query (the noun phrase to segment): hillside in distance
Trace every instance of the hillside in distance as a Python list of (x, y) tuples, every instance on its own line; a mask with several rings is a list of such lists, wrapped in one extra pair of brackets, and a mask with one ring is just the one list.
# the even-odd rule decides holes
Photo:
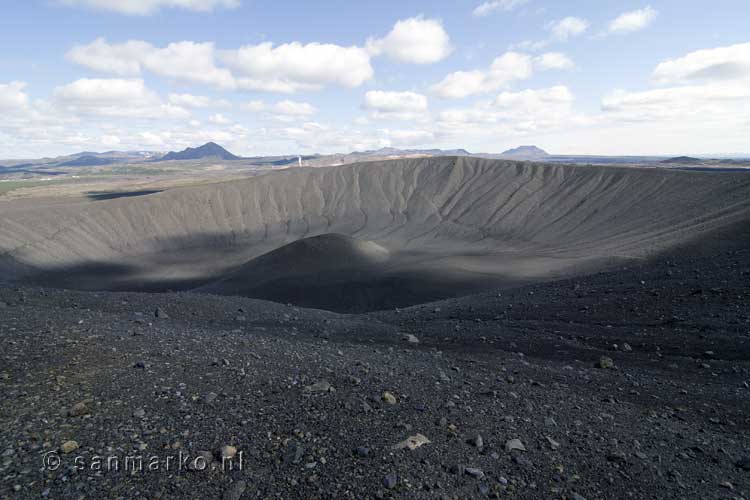
[(504, 151), (501, 155), (503, 157), (516, 159), (535, 160), (541, 160), (549, 157), (550, 156), (546, 151), (536, 146), (528, 145), (526, 146), (519, 146), (519, 147)]
[(209, 142), (199, 147), (193, 148), (188, 148), (179, 152), (170, 152), (161, 158), (154, 161), (170, 161), (189, 160), (212, 159), (217, 159), (230, 161), (242, 159), (241, 157), (234, 155), (221, 146), (213, 142)]

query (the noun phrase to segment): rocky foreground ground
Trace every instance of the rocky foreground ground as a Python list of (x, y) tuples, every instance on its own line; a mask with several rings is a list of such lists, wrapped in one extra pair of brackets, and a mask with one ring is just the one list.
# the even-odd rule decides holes
[(710, 256), (668, 259), (582, 278), (367, 315), (348, 316), (247, 299), (195, 295), (73, 292), (38, 288), (0, 287), (0, 498), (131, 499), (351, 498), (704, 499), (750, 499), (750, 251), (741, 248)]

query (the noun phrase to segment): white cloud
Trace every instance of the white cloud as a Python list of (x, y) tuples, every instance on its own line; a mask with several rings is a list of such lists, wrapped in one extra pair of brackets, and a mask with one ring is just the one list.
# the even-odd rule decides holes
[(142, 79), (93, 79), (83, 78), (75, 81), (67, 85), (55, 88), (54, 94), (57, 99), (65, 103), (89, 106), (94, 106), (102, 104), (119, 103), (126, 105), (149, 105), (158, 104), (159, 100), (158, 96), (147, 89)]
[[(355, 129), (345, 128), (337, 128), (315, 122), (306, 122), (298, 125), (278, 128), (267, 130), (266, 141), (280, 141), (284, 142), (291, 141), (298, 150), (306, 152), (324, 152), (359, 151), (378, 148), (391, 145), (389, 140), (370, 131), (365, 132)], [(288, 153), (291, 148), (287, 145), (286, 152)]]
[(79, 79), (67, 85), (58, 87), (53, 91), (53, 104), (68, 113), (114, 117), (145, 118), (186, 118), (190, 114), (183, 108), (170, 104), (166, 104), (154, 93), (147, 88), (141, 79)]
[(109, 44), (104, 38), (98, 38), (89, 44), (74, 46), (66, 55), (69, 60), (83, 66), (100, 72), (122, 76), (137, 76), (148, 70), (157, 75), (195, 83), (205, 84), (227, 89), (235, 86), (234, 80), (229, 70), (217, 67), (214, 58), (214, 43), (198, 43), (187, 41), (171, 43), (164, 48), (157, 48), (146, 42), (134, 40), (119, 44)]
[(575, 67), (574, 63), (566, 54), (557, 52), (549, 52), (551, 53), (546, 53), (534, 58), (534, 65), (541, 70), (569, 70)]
[(449, 38), (439, 21), (417, 17), (396, 22), (392, 31), (385, 38), (368, 41), (368, 48), (314, 42), (306, 44), (295, 42), (278, 45), (268, 42), (226, 50), (217, 50), (213, 42), (178, 41), (159, 48), (142, 40), (131, 40), (120, 43), (109, 43), (105, 38), (98, 38), (87, 44), (73, 46), (66, 55), (70, 61), (98, 72), (121, 77), (138, 77), (147, 72), (179, 81), (208, 85), (224, 90), (249, 90), (288, 93), (317, 90), (327, 85), (336, 85), (349, 88), (358, 87), (373, 78), (374, 72), (371, 62), (372, 55), (382, 54), (399, 60), (421, 64), (435, 62), (447, 56), (452, 50)]
[(432, 145), (435, 139), (435, 134), (432, 130), (409, 129), (394, 129), (362, 130), (344, 127), (339, 128), (316, 122), (306, 122), (298, 125), (279, 128), (269, 130), (267, 134), (268, 140), (277, 141), (292, 141), (300, 150), (310, 152), (325, 152), (360, 151), (376, 149), (384, 147), (411, 147)]
[(750, 86), (742, 83), (722, 83), (714, 84), (674, 87), (635, 92), (616, 90), (602, 100), (602, 110), (617, 120), (638, 122), (639, 121), (690, 120), (705, 121), (730, 119), (734, 122), (741, 121), (750, 111)]
[(26, 85), (25, 83), (16, 81), (6, 84), (0, 84), (0, 111), (7, 112), (11, 112), (25, 109), (28, 104), (28, 97), (24, 90)]
[(517, 115), (524, 115), (562, 109), (569, 110), (574, 100), (573, 95), (566, 86), (556, 86), (544, 89), (536, 90), (529, 89), (517, 92), (504, 92), (498, 95), (492, 103), (493, 106), (499, 109), (508, 110)]
[(368, 39), (367, 48), (372, 55), (383, 55), (402, 62), (418, 64), (428, 64), (437, 62), (446, 58), (453, 50), (449, 36), (439, 20), (427, 19), (420, 16), (397, 21), (393, 28), (384, 38), (376, 39)]
[(123, 76), (137, 76), (141, 74), (141, 61), (144, 55), (154, 48), (146, 42), (133, 40), (121, 44), (111, 45), (102, 38), (98, 38), (89, 44), (85, 45), (75, 45), (66, 55), (67, 59), (75, 63), (99, 72)]
[(220, 107), (227, 107), (231, 104), (229, 101), (222, 99), (214, 99), (210, 97), (197, 95), (170, 93), (168, 97), (169, 102), (175, 105), (187, 108), (197, 108)]
[(266, 105), (264, 101), (260, 100), (255, 100), (247, 102), (241, 104), (240, 107), (242, 110), (250, 112), (258, 112), (262, 111), (266, 109)]
[(166, 144), (160, 135), (152, 132), (143, 132), (139, 134), (141, 141), (144, 145), (151, 146), (162, 146)]
[(539, 142), (538, 136), (553, 134), (571, 134), (572, 130), (580, 129), (596, 123), (596, 119), (576, 112), (573, 107), (574, 97), (565, 85), (540, 89), (529, 89), (517, 92), (503, 92), (491, 101), (479, 103), (471, 107), (450, 109), (439, 113), (435, 126), (436, 138), (444, 143), (458, 143), (467, 148), (471, 144), (496, 144), (498, 140), (514, 142), (524, 140)]
[(237, 7), (241, 4), (239, 0), (61, 0), (61, 4), (72, 6), (78, 6), (111, 11), (123, 14), (134, 15), (149, 15), (157, 13), (162, 8), (180, 8), (193, 11), (204, 12), (210, 11), (218, 7), (231, 8)]
[(451, 73), (445, 77), (442, 81), (430, 87), (431, 92), (441, 97), (457, 99), (476, 94), (490, 91), (486, 83), (488, 79), (486, 72), (480, 70), (460, 71)]
[(556, 128), (565, 126), (575, 120), (581, 121), (581, 117), (574, 114), (572, 108), (574, 97), (566, 86), (556, 86), (549, 88), (535, 90), (529, 89), (517, 92), (503, 92), (490, 102), (481, 103), (471, 108), (460, 108), (447, 110), (439, 114), (439, 126), (445, 129), (452, 127), (459, 131), (491, 124), (504, 126), (507, 131), (524, 131)]
[(548, 23), (544, 28), (551, 34), (548, 38), (541, 40), (526, 40), (512, 45), (510, 49), (514, 50), (539, 51), (555, 43), (565, 42), (574, 37), (581, 35), (587, 31), (590, 25), (586, 19), (570, 16), (565, 18)]
[(647, 27), (656, 19), (658, 12), (650, 6), (641, 9), (627, 12), (622, 14), (610, 22), (608, 29), (608, 33), (613, 34), (625, 34), (641, 30)]
[(226, 125), (232, 123), (232, 121), (221, 113), (216, 113), (218, 114), (211, 115), (208, 119), (210, 123), (217, 125)]
[(525, 4), (529, 0), (492, 0), (484, 2), (475, 8), (472, 13), (474, 17), (483, 17), (497, 11), (510, 11), (521, 5)]
[(109, 147), (114, 147), (120, 144), (121, 142), (120, 138), (118, 136), (112, 135), (104, 135), (100, 138), (99, 142), (103, 145)]
[(142, 62), (143, 67), (158, 75), (201, 84), (213, 85), (222, 88), (232, 88), (234, 84), (233, 78), (229, 70), (216, 67), (214, 59), (214, 43), (197, 43), (189, 41), (170, 43), (167, 47), (160, 49), (153, 49), (144, 54)]
[(405, 120), (421, 119), (425, 117), (428, 110), (428, 100), (426, 96), (412, 92), (368, 91), (365, 95), (363, 108), (369, 111), (374, 118)]
[(570, 38), (581, 35), (588, 30), (590, 23), (584, 19), (571, 16), (551, 23), (546, 27), (551, 33), (553, 38), (558, 41), (566, 41)]
[[(317, 90), (328, 84), (357, 87), (374, 76), (369, 53), (363, 48), (314, 43), (303, 45), (296, 42), (275, 46), (269, 42), (256, 45), (243, 46), (235, 50), (217, 51), (213, 43), (199, 43), (188, 41), (171, 43), (162, 49), (145, 42), (134, 40), (119, 44), (111, 44), (100, 38), (87, 45), (74, 46), (67, 54), (69, 60), (97, 71), (122, 76), (138, 76), (147, 71), (157, 75), (183, 81), (209, 85), (227, 90), (238, 89), (291, 93), (303, 90)], [(216, 62), (217, 55), (229, 68), (219, 67)]]
[(384, 134), (390, 146), (395, 147), (409, 147), (430, 145), (435, 139), (434, 132), (423, 130), (384, 130)]
[(261, 113), (260, 117), (263, 119), (269, 119), (284, 122), (291, 122), (308, 118), (318, 112), (317, 108), (307, 102), (288, 100), (280, 101), (274, 104), (268, 104), (261, 100), (254, 100), (241, 104), (240, 108), (244, 111), (255, 113)]
[(309, 116), (314, 114), (318, 111), (315, 107), (308, 103), (289, 100), (284, 100), (276, 104), (273, 109), (278, 113), (282, 115), (293, 116), (291, 117)]
[(531, 77), (533, 73), (533, 62), (531, 57), (526, 54), (510, 51), (496, 58), (487, 71), (476, 70), (455, 72), (448, 75), (439, 83), (431, 87), (431, 91), (443, 98), (462, 98), (472, 95), (491, 92), (503, 88), (513, 81), (526, 79)]
[(236, 50), (224, 51), (220, 54), (220, 59), (237, 73), (237, 86), (243, 89), (291, 93), (303, 90), (317, 90), (327, 84), (339, 85), (345, 87), (358, 87), (373, 77), (374, 72), (370, 62), (370, 56), (366, 50), (358, 47), (346, 47), (330, 44), (311, 43), (304, 45), (296, 42), (275, 46), (271, 42), (267, 42), (256, 45), (246, 45)]
[(683, 57), (663, 62), (658, 65), (653, 74), (652, 78), (656, 83), (663, 84), (683, 83), (698, 81), (719, 81), (739, 79), (750, 79), (750, 43), (744, 43), (730, 46), (696, 51), (690, 53)]

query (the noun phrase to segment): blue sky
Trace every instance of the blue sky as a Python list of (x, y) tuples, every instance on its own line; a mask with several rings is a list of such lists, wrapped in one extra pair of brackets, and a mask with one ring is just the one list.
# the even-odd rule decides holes
[(218, 0), (34, 0), (6, 4), (0, 26), (0, 114), (0, 158), (38, 157), (87, 150), (128, 149), (170, 150), (215, 140), (238, 154), (326, 153), (383, 147), (462, 147), (477, 152), (496, 152), (522, 144), (535, 144), (555, 153), (604, 154), (697, 154), (750, 152), (750, 39), (747, 29), (750, 5), (746, 0), (720, 0), (711, 4), (695, 0), (618, 1), (578, 0), (401, 1), (397, 2)]

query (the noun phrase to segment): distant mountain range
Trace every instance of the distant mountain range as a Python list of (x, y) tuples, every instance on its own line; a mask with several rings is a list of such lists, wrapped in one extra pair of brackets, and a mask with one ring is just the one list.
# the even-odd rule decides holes
[(179, 152), (170, 152), (164, 156), (152, 161), (196, 160), (212, 158), (229, 161), (243, 159), (231, 153), (221, 146), (213, 142), (208, 142), (202, 146), (195, 148), (188, 148)]
[(111, 158), (96, 156), (93, 154), (88, 155), (78, 156), (77, 157), (65, 162), (57, 164), (58, 166), (65, 167), (77, 167), (96, 166), (107, 165), (119, 162), (118, 158)]
[(471, 156), (472, 154), (464, 149), (453, 149), (449, 150), (433, 149), (401, 149), (389, 147), (385, 147), (380, 149), (361, 152), (354, 152), (349, 154), (355, 155), (381, 157), (386, 156), (422, 155), (439, 156)]
[(21, 178), (63, 176), (81, 172), (88, 174), (129, 166), (144, 170), (148, 163), (156, 167), (157, 162), (186, 161), (184, 168), (191, 168), (202, 161), (214, 163), (221, 162), (238, 162), (233, 165), (238, 168), (280, 168), (295, 167), (301, 162), (302, 167), (317, 167), (347, 164), (368, 161), (415, 157), (444, 156), (475, 157), (516, 161), (536, 161), (559, 164), (638, 165), (651, 165), (672, 168), (702, 170), (750, 168), (750, 159), (732, 158), (714, 159), (683, 156), (671, 158), (663, 156), (602, 156), (580, 155), (552, 155), (535, 145), (524, 145), (498, 153), (472, 153), (464, 149), (403, 149), (388, 147), (372, 150), (330, 154), (258, 156), (246, 157), (237, 156), (215, 142), (210, 142), (198, 147), (190, 147), (178, 152), (150, 151), (116, 151), (96, 152), (86, 151), (64, 156), (31, 160), (0, 160), (0, 175)]

